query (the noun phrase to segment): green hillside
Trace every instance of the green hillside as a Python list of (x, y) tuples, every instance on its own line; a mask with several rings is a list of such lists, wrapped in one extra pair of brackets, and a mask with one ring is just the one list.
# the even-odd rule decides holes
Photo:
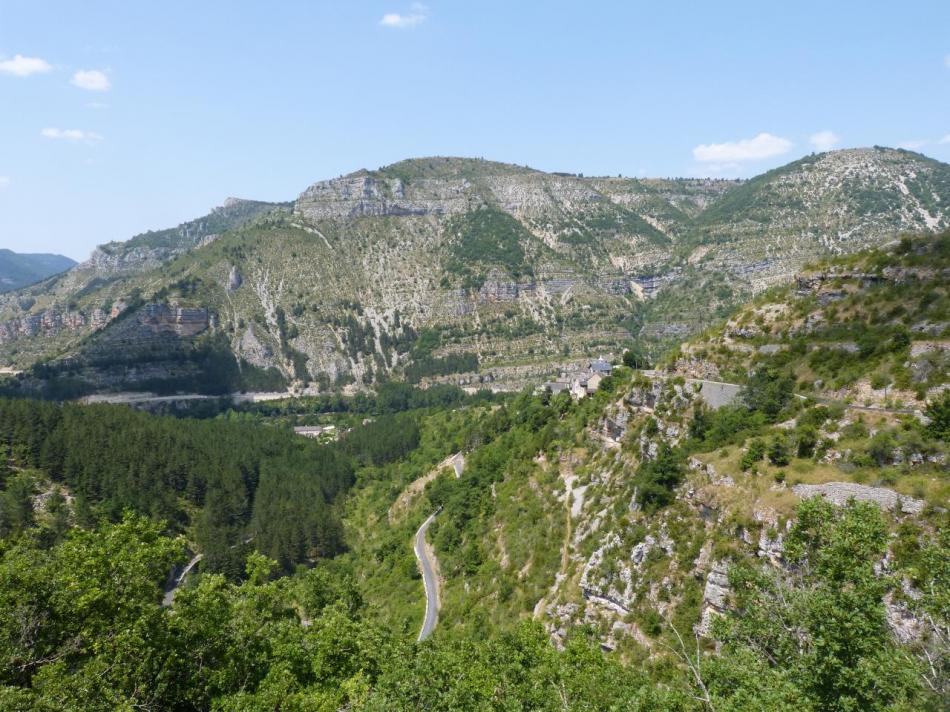
[(65, 256), (50, 254), (19, 254), (6, 249), (0, 249), (0, 292), (14, 290), (40, 281), (52, 275), (68, 270), (76, 264), (73, 260)]

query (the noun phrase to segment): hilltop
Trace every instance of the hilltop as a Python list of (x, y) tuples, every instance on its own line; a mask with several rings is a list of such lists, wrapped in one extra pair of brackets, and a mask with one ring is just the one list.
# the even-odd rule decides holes
[(850, 252), (886, 242), (897, 232), (945, 227), (950, 215), (950, 166), (907, 151), (877, 148), (839, 151), (811, 156), (748, 181), (582, 177), (475, 159), (419, 158), (314, 183), (287, 205), (238, 200), (188, 224), (101, 247), (91, 260), (58, 277), (0, 299), (0, 360), (22, 368), (42, 360), (67, 392), (122, 388), (211, 389), (368, 386), (388, 377), (512, 388), (593, 355), (617, 354), (634, 341), (654, 352), (725, 317), (736, 304), (771, 285), (788, 281), (802, 265), (822, 255)]

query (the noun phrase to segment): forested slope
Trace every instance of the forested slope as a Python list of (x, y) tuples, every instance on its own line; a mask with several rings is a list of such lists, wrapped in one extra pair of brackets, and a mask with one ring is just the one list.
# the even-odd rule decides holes
[(76, 264), (74, 260), (64, 256), (55, 254), (29, 254), (15, 253), (7, 249), (0, 249), (0, 293), (20, 288), (44, 279), (50, 276), (67, 270)]
[(0, 400), (0, 446), (12, 465), (4, 479), (30, 478), (30, 469), (40, 470), (53, 486), (62, 485), (73, 499), (78, 519), (90, 524), (100, 517), (115, 521), (127, 508), (165, 522), (171, 531), (189, 531), (205, 557), (205, 567), (237, 576), (242, 570), (250, 539), (255, 540), (254, 547), (278, 560), (286, 571), (311, 557), (338, 554), (342, 541), (339, 521), (330, 504), (352, 484), (352, 464), (336, 448), (321, 446), (283, 431), (241, 424), (159, 418), (122, 407), (62, 405), (22, 400)]

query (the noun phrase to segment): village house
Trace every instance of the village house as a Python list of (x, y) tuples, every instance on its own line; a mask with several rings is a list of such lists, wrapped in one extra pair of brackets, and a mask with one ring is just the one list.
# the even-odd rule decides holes
[(556, 394), (567, 391), (576, 401), (595, 392), (606, 377), (611, 375), (613, 366), (602, 357), (588, 363), (587, 369), (570, 372), (562, 372), (558, 379), (544, 384), (541, 390), (546, 390), (552, 394)]

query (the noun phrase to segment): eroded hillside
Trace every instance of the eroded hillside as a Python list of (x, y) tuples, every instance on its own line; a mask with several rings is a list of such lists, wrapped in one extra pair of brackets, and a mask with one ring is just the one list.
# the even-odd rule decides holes
[[(946, 225), (950, 167), (912, 153), (887, 149), (859, 149), (812, 156), (742, 184), (732, 181), (586, 178), (479, 160), (435, 158), (406, 161), (375, 171), (362, 171), (309, 186), (290, 207), (239, 200), (193, 223), (101, 247), (91, 260), (61, 277), (0, 300), (0, 358), (18, 368), (48, 361), (59, 392), (145, 387), (192, 388), (208, 374), (208, 365), (231, 361), (229, 378), (215, 380), (215, 388), (371, 385), (382, 376), (512, 388), (593, 355), (617, 353), (634, 340), (656, 346), (699, 332), (749, 295), (788, 280), (806, 262), (828, 252), (848, 252), (888, 240), (894, 231)], [(161, 328), (159, 341), (148, 313), (163, 311), (205, 317), (203, 329)]]

